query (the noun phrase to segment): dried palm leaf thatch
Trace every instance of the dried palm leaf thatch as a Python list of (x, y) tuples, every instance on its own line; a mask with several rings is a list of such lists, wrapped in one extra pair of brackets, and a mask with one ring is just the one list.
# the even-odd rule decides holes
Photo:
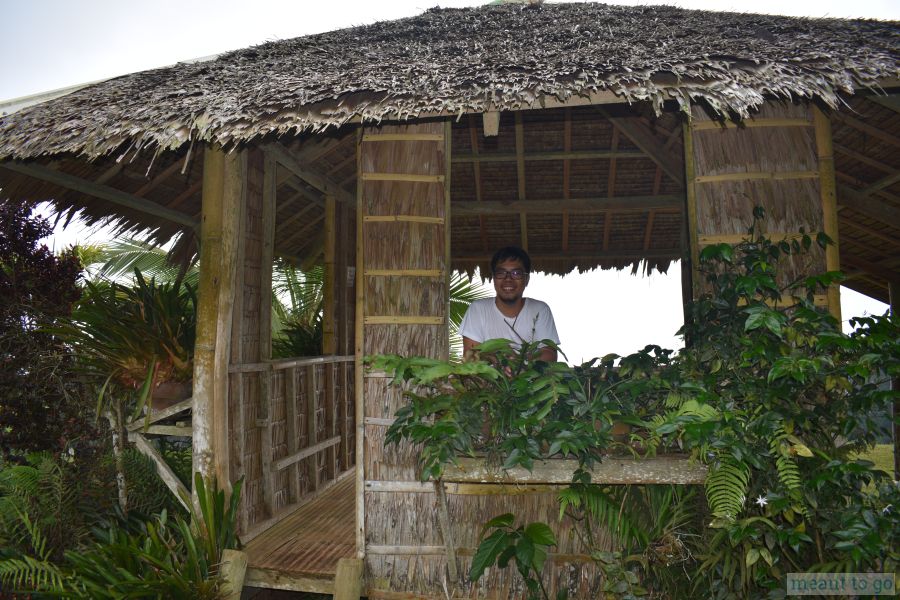
[(862, 20), (817, 19), (687, 10), (670, 7), (626, 7), (589, 3), (524, 6), (507, 4), (461, 9), (432, 9), (416, 17), (280, 41), (226, 53), (210, 61), (185, 63), (115, 78), (0, 119), (0, 158), (30, 158), (63, 152), (95, 157), (116, 151), (124, 155), (145, 148), (167, 150), (198, 142), (215, 142), (228, 147), (273, 134), (317, 132), (352, 121), (404, 120), (432, 115), (519, 109), (598, 94), (628, 102), (649, 102), (659, 111), (665, 101), (702, 101), (717, 111), (745, 116), (766, 97), (817, 98), (830, 106), (838, 105), (838, 93), (878, 86), (881, 80), (898, 77), (897, 23)]

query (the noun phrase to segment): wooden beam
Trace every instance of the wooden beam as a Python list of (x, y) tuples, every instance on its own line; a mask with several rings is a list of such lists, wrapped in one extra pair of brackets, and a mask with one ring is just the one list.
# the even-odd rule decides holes
[(499, 132), (500, 112), (496, 111), (488, 111), (483, 113), (483, 132), (485, 137), (493, 137), (497, 136)]
[[(681, 257), (682, 250), (678, 248), (671, 248), (667, 249), (653, 249), (645, 251), (640, 249), (586, 252), (545, 253), (531, 254), (532, 262), (541, 261), (633, 261), (651, 258), (676, 260)], [(476, 250), (472, 252), (454, 253), (453, 258), (454, 263), (482, 263), (490, 260), (492, 255), (488, 253), (481, 253)]]
[(833, 115), (838, 121), (853, 128), (863, 132), (890, 145), (896, 146), (900, 146), (900, 138), (897, 137), (878, 127), (869, 124), (844, 112), (837, 112)]
[(665, 151), (663, 145), (656, 137), (651, 130), (638, 120), (633, 118), (612, 117), (604, 110), (600, 109), (601, 114), (606, 118), (654, 162), (674, 181), (680, 186), (684, 186), (684, 178), (683, 167), (675, 155)]
[(335, 182), (326, 176), (303, 166), (299, 162), (289, 149), (279, 143), (273, 143), (263, 146), (264, 151), (272, 156), (280, 165), (289, 170), (325, 195), (332, 195), (338, 200), (355, 206), (355, 199)]
[(645, 228), (645, 233), (644, 242), (643, 246), (644, 250), (648, 250), (652, 239), (652, 232), (654, 223), (655, 215), (656, 214), (654, 210), (649, 210), (648, 216)]
[(873, 198), (862, 195), (857, 191), (847, 186), (841, 185), (837, 185), (837, 192), (839, 208), (849, 208), (877, 221), (884, 223), (896, 229), (900, 229), (900, 210)]
[(881, 161), (874, 159), (843, 145), (833, 143), (834, 151), (849, 157), (862, 163), (887, 173), (893, 173), (897, 171), (896, 168)]
[(895, 93), (883, 96), (877, 95), (869, 96), (868, 100), (874, 102), (892, 110), (897, 113), (900, 113), (900, 95)]
[(892, 175), (883, 178), (871, 184), (859, 192), (865, 196), (869, 196), (879, 191), (884, 190), (900, 182), (900, 171), (896, 171)]
[(900, 281), (900, 272), (878, 262), (873, 262), (845, 252), (842, 257), (843, 260), (847, 265), (860, 270), (870, 275), (878, 278), (888, 283), (896, 281)]
[[(558, 151), (536, 152), (523, 152), (524, 160), (529, 161), (554, 161), (577, 160), (589, 160), (627, 158), (646, 158), (646, 153), (634, 151), (620, 151), (614, 150)], [(517, 153), (475, 154), (458, 154), (452, 157), (452, 164), (472, 164), (506, 162), (517, 162), (519, 157)]]
[(246, 571), (244, 585), (260, 588), (321, 594), (333, 594), (335, 590), (335, 577), (326, 576), (318, 577), (298, 574), (292, 571), (281, 571), (274, 569), (250, 567)]
[[(563, 163), (563, 198), (566, 202), (570, 199), (571, 181), (570, 183), (571, 171), (571, 165), (570, 160), (565, 159)], [(571, 133), (572, 125), (570, 108), (565, 108), (564, 133), (564, 152), (571, 152)], [(569, 211), (564, 209), (562, 217), (562, 233), (561, 248), (563, 252), (568, 251), (569, 241)]]
[[(591, 469), (591, 482), (605, 484), (704, 484), (708, 467), (684, 456), (656, 456), (643, 458), (619, 457), (606, 457)], [(573, 474), (578, 467), (578, 461), (571, 459), (557, 459), (535, 462), (532, 471), (519, 467), (503, 470), (494, 465), (489, 465), (485, 459), (460, 457), (457, 465), (447, 465), (442, 479), (447, 482), (476, 483), (571, 484)]]
[[(281, 470), (302, 460), (313, 456), (322, 451), (337, 445), (341, 442), (341, 436), (336, 436), (302, 449), (273, 463), (274, 470)], [(314, 435), (314, 431), (310, 431), (307, 435)], [(315, 420), (313, 419), (313, 427), (315, 427)]]
[[(478, 138), (475, 124), (476, 120), (474, 115), (470, 115), (468, 121), (468, 128), (470, 136), (470, 143), (472, 150), (472, 156), (479, 157), (478, 142)], [(475, 197), (476, 202), (482, 202), (481, 169), (480, 162), (476, 161), (473, 164), (473, 173)], [(483, 216), (479, 216), (479, 231), (482, 248), (485, 252), (488, 250), (488, 240), (485, 225), (485, 221)]]
[(50, 169), (42, 165), (18, 162), (0, 162), (0, 167), (18, 173), (107, 201), (111, 203), (195, 229), (199, 224), (197, 220), (183, 213), (163, 206), (156, 203), (129, 193), (121, 191), (106, 185), (93, 182), (63, 172)]
[[(683, 273), (690, 274), (690, 291), (692, 299), (698, 298), (700, 293), (699, 258), (699, 242), (696, 180), (696, 170), (693, 139), (693, 122), (683, 123), (682, 130), (684, 161), (684, 179), (686, 183), (686, 213), (687, 237), (690, 253), (690, 271), (686, 271), (682, 265)], [(684, 307), (686, 322), (688, 317), (688, 303), (686, 300)], [(683, 295), (687, 295), (687, 291), (683, 285)]]
[(191, 493), (172, 470), (162, 456), (150, 442), (142, 435), (138, 433), (129, 433), (129, 440), (135, 444), (136, 449), (149, 458), (153, 463), (160, 478), (180, 503), (188, 510), (188, 500), (191, 496)]
[(225, 549), (222, 553), (222, 560), (218, 570), (219, 575), (224, 581), (224, 600), (240, 600), (244, 584), (248, 563), (248, 557), (246, 553), (239, 550), (231, 549)]
[(156, 410), (152, 411), (147, 419), (140, 418), (127, 425), (128, 431), (140, 431), (145, 425), (155, 423), (178, 414), (184, 411), (190, 410), (193, 402), (193, 398), (188, 398), (161, 410)]
[(333, 600), (359, 600), (363, 591), (363, 586), (364, 564), (362, 559), (356, 558), (340, 558), (337, 564)]
[(599, 197), (595, 198), (532, 200), (508, 202), (490, 201), (475, 202), (471, 201), (453, 201), (452, 210), (454, 215), (541, 213), (557, 213), (564, 211), (592, 213), (615, 210), (624, 212), (654, 210), (677, 212), (681, 211), (684, 203), (684, 198), (679, 195), (664, 195), (660, 196), (643, 196), (608, 198)]
[(174, 161), (165, 169), (159, 173), (138, 190), (134, 193), (137, 197), (143, 197), (177, 172), (184, 162), (180, 159)]
[(324, 235), (324, 267), (323, 300), (324, 309), (323, 320), (323, 332), (322, 353), (326, 355), (334, 354), (336, 350), (335, 337), (335, 269), (336, 231), (335, 226), (336, 208), (335, 199), (331, 196), (326, 197)]
[(884, 233), (871, 228), (871, 227), (861, 224), (855, 220), (848, 217), (839, 215), (840, 228), (848, 227), (877, 238), (880, 240), (892, 245), (900, 247), (900, 237), (888, 235)]
[(517, 169), (517, 197), (520, 202), (526, 200), (526, 184), (525, 167), (524, 144), (524, 127), (521, 112), (515, 112), (515, 150)]

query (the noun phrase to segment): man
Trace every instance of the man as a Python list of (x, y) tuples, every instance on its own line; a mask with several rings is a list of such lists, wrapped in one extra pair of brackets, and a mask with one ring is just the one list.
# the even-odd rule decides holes
[[(496, 294), (494, 298), (476, 300), (469, 307), (460, 326), (465, 356), (470, 356), (475, 346), (489, 339), (509, 339), (517, 348), (524, 342), (533, 342), (548, 339), (558, 344), (559, 340), (551, 310), (547, 304), (538, 300), (523, 297), (523, 293), (528, 284), (531, 267), (530, 257), (524, 250), (511, 246), (502, 248), (496, 252), (491, 261), (492, 278)], [(540, 350), (539, 359), (553, 363), (558, 359), (556, 349), (544, 346)]]

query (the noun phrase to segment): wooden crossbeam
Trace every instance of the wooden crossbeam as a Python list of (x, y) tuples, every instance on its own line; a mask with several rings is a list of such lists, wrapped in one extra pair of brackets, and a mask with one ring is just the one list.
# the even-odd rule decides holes
[(652, 209), (675, 213), (682, 209), (685, 199), (679, 195), (661, 195), (659, 196), (641, 196), (627, 197), (533, 200), (509, 202), (489, 201), (453, 201), (452, 206), (453, 215), (476, 215), (532, 213), (557, 213), (564, 211), (587, 213), (613, 210), (622, 211), (643, 211)]
[(186, 510), (190, 510), (187, 501), (190, 498), (191, 494), (166, 462), (162, 456), (150, 442), (142, 435), (138, 433), (130, 433), (128, 437), (138, 450), (152, 461), (161, 479)]
[[(860, 270), (870, 275), (878, 278), (887, 282), (900, 282), (900, 272), (882, 264), (877, 262), (873, 262), (848, 253), (841, 254), (841, 260), (847, 265)], [(846, 239), (843, 241), (853, 243), (851, 240)]]
[(2, 168), (108, 201), (115, 204), (153, 216), (165, 219), (188, 227), (195, 228), (199, 225), (199, 221), (183, 213), (137, 196), (111, 187), (104, 184), (100, 184), (36, 164), (17, 162), (0, 163)]
[(726, 173), (713, 175), (697, 176), (693, 179), (697, 183), (713, 183), (731, 181), (760, 180), (769, 180), (776, 181), (802, 179), (815, 179), (819, 178), (819, 171), (807, 170), (809, 171), (772, 171), (750, 172), (742, 172)]
[(762, 118), (760, 119), (747, 119), (737, 123), (730, 121), (699, 121), (692, 124), (693, 131), (699, 131), (733, 129), (776, 127), (780, 128), (785, 127), (813, 127), (812, 121), (800, 118)]
[(880, 128), (876, 127), (865, 122), (844, 112), (839, 112), (834, 115), (837, 120), (842, 123), (867, 134), (886, 143), (895, 146), (900, 146), (900, 138), (894, 136)]
[(684, 186), (684, 178), (683, 167), (673, 153), (665, 151), (664, 147), (649, 128), (638, 120), (631, 118), (612, 117), (605, 111), (600, 109), (602, 115), (607, 119), (628, 138), (669, 176), (673, 181), (677, 182), (680, 186)]
[[(608, 457), (594, 465), (591, 471), (591, 480), (596, 483), (611, 484), (702, 484), (706, 481), (707, 467), (686, 457), (657, 456), (642, 458)], [(532, 470), (516, 467), (504, 470), (490, 464), (484, 459), (461, 457), (457, 464), (446, 466), (442, 480), (447, 482), (474, 483), (571, 484), (573, 472), (579, 468), (578, 461), (569, 459), (557, 459), (535, 462)]]
[(305, 168), (289, 149), (279, 143), (273, 143), (263, 146), (264, 152), (269, 155), (280, 165), (289, 170), (325, 195), (333, 195), (336, 199), (355, 206), (355, 199), (335, 182), (326, 176), (311, 169)]
[(854, 159), (864, 164), (888, 173), (893, 173), (897, 171), (897, 168), (872, 158), (845, 146), (838, 144), (833, 144), (834, 151)]
[(861, 224), (855, 220), (847, 217), (839, 215), (839, 220), (841, 224), (841, 227), (849, 227), (857, 230), (863, 233), (877, 238), (894, 246), (900, 246), (900, 236), (891, 236)]
[(871, 184), (859, 192), (861, 194), (865, 196), (869, 196), (879, 191), (884, 190), (900, 182), (900, 170), (887, 177), (881, 179)]
[(900, 210), (873, 198), (862, 195), (857, 191), (845, 185), (837, 185), (839, 208), (849, 208), (875, 220), (885, 223), (895, 228), (900, 229)]
[[(561, 151), (533, 152), (523, 152), (524, 161), (534, 162), (580, 160), (612, 159), (623, 158), (645, 158), (646, 156), (643, 152), (610, 150), (590, 150), (578, 151), (565, 150)], [(473, 154), (461, 154), (452, 156), (452, 164), (474, 164), (508, 162), (518, 162), (519, 156), (515, 153)]]
[[(600, 251), (590, 253), (578, 252), (542, 253), (531, 253), (532, 261), (576, 261), (584, 260), (599, 261), (634, 261), (644, 259), (680, 259), (683, 251), (679, 248), (669, 248), (667, 249), (657, 249), (643, 250), (639, 249)], [(454, 263), (482, 263), (491, 259), (491, 254), (476, 252), (467, 253), (454, 253), (453, 259)]]

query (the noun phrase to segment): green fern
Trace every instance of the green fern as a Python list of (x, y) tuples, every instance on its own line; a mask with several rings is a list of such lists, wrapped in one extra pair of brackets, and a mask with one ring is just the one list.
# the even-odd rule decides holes
[(801, 475), (799, 467), (793, 457), (792, 450), (791, 437), (781, 425), (770, 443), (770, 452), (775, 458), (775, 463), (778, 479), (787, 491), (789, 496), (795, 501), (797, 506), (804, 517), (809, 517), (808, 509), (803, 500)]
[(746, 463), (728, 457), (711, 469), (706, 479), (706, 496), (711, 511), (714, 516), (731, 520), (737, 517), (743, 506), (749, 488), (750, 468)]

